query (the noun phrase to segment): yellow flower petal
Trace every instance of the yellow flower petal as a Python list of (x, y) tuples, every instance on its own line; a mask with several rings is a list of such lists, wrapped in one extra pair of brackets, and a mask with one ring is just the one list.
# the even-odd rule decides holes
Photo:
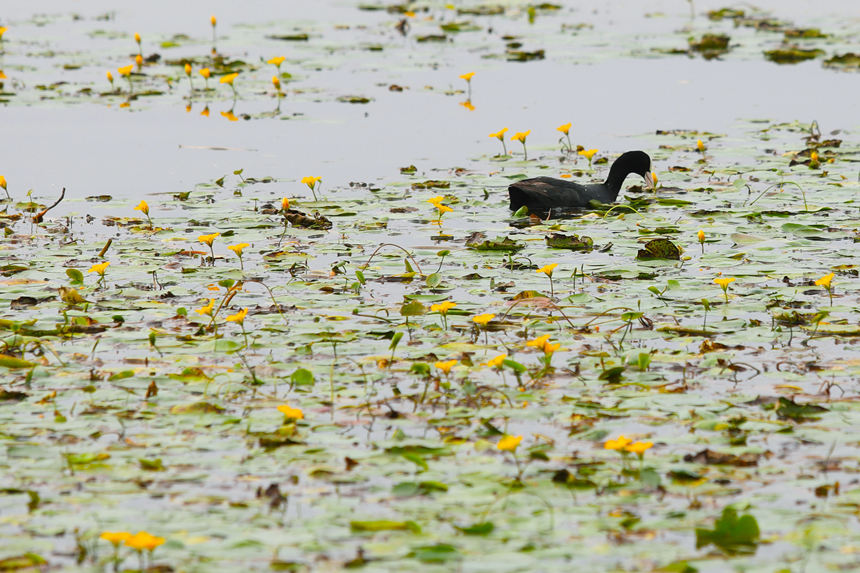
[(147, 215), (149, 214), (149, 208), (147, 203), (145, 200), (141, 200), (139, 204), (134, 208), (134, 210), (138, 210), (142, 212)]
[(105, 531), (100, 534), (100, 538), (109, 542), (116, 546), (123, 542), (132, 537), (132, 533), (125, 531), (114, 532), (110, 531)]
[(550, 334), (546, 334), (526, 342), (526, 346), (539, 348), (543, 348), (548, 341), (551, 335)]
[(134, 66), (133, 65), (129, 65), (127, 66), (121, 67), (117, 69), (118, 73), (123, 76), (130, 76)]
[(232, 315), (227, 316), (225, 319), (228, 322), (232, 322), (243, 323), (246, 316), (248, 312), (248, 308), (243, 308), (243, 309)]
[(238, 77), (239, 73), (235, 71), (235, 73), (228, 74), (224, 76), (223, 76), (219, 79), (219, 83), (232, 85), (235, 79)]
[(210, 77), (211, 73), (210, 69), (208, 68), (202, 68), (198, 73), (207, 79)]
[(304, 419), (304, 415), (302, 409), (294, 408), (286, 404), (284, 404), (277, 407), (277, 410), (283, 414), (287, 420), (295, 420)]
[(593, 157), (598, 151), (598, 149), (590, 149), (588, 150), (583, 150), (578, 152), (578, 155), (583, 156), (590, 161)]
[(209, 299), (209, 303), (205, 306), (195, 310), (198, 314), (203, 315), (207, 315), (211, 316), (214, 308), (215, 299)]
[(124, 541), (126, 545), (138, 551), (146, 550), (151, 551), (165, 542), (165, 538), (156, 536), (144, 531), (140, 531)]
[(494, 317), (495, 319), (495, 314), (485, 313), (485, 314), (476, 315), (472, 319), (475, 323), (482, 326), (486, 326)]
[(471, 80), (471, 79), (475, 74), (475, 72), (468, 72), (470, 73), (466, 73), (459, 76), (460, 78), (466, 80), (467, 82)]
[(644, 442), (637, 441), (624, 447), (625, 451), (640, 455), (653, 446), (653, 442), (648, 441)]
[(251, 246), (247, 243), (241, 243), (234, 245), (229, 245), (227, 248), (232, 251), (236, 254), (241, 257), (243, 253), (244, 248)]
[(512, 452), (516, 450), (522, 440), (522, 435), (516, 436), (507, 435), (498, 441), (497, 447), (499, 450)]
[(548, 276), (552, 276), (553, 270), (559, 265), (556, 263), (553, 263), (546, 265), (536, 270), (536, 272), (545, 274)]
[(722, 278), (716, 278), (712, 281), (725, 289), (728, 285), (737, 279), (733, 277), (724, 277)]
[(268, 60), (267, 63), (270, 64), (274, 65), (279, 66), (284, 62), (286, 58), (282, 56), (277, 56), (279, 57), (274, 57)]
[(97, 264), (93, 265), (88, 271), (88, 273), (96, 272), (101, 275), (104, 275), (106, 268), (110, 265), (110, 261)]
[(459, 362), (455, 358), (447, 361), (438, 361), (434, 363), (435, 367), (441, 370), (447, 375), (453, 367)]
[(826, 288), (830, 288), (831, 283), (834, 277), (835, 277), (835, 273), (830, 273), (826, 275), (815, 281), (815, 286), (822, 286)]
[(506, 128), (502, 128), (499, 132), (489, 134), (489, 137), (494, 138), (501, 140), (503, 139), (504, 135), (508, 130), (507, 126)]
[(559, 131), (567, 135), (572, 125), (571, 121), (567, 123), (562, 125), (556, 128), (558, 132)]
[(604, 448), (608, 450), (622, 450), (633, 441), (629, 439), (622, 435), (620, 435), (617, 439), (613, 440), (607, 440), (604, 445)]
[(446, 314), (452, 308), (456, 306), (456, 303), (449, 301), (445, 301), (437, 304), (432, 304), (430, 308), (431, 312), (438, 312), (441, 314)]
[(697, 234), (698, 239), (700, 243), (704, 242), (705, 240), (705, 233), (703, 230), (699, 230)]
[(220, 236), (220, 232), (210, 234), (206, 235), (202, 235), (198, 237), (198, 241), (203, 243), (211, 247), (215, 239)]
[(487, 366), (497, 368), (501, 367), (504, 361), (509, 356), (506, 354), (500, 354), (494, 358), (487, 361), (486, 364)]

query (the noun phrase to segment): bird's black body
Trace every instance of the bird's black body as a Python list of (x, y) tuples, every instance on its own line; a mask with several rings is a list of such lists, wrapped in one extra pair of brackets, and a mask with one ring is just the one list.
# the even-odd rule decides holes
[(605, 182), (584, 185), (573, 182), (547, 177), (538, 177), (519, 181), (509, 185), (510, 209), (515, 211), (525, 205), (531, 212), (542, 213), (587, 208), (593, 200), (600, 203), (610, 203), (615, 201), (627, 176), (633, 172), (647, 179), (651, 169), (651, 158), (643, 151), (630, 151), (621, 155), (613, 164)]

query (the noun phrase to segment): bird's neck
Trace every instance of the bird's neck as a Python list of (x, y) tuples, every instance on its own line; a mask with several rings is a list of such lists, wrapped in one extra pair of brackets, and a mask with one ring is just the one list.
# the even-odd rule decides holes
[(614, 201), (619, 193), (624, 181), (631, 171), (628, 170), (618, 164), (614, 164), (610, 170), (609, 174), (605, 182), (605, 184), (611, 195), (611, 200)]

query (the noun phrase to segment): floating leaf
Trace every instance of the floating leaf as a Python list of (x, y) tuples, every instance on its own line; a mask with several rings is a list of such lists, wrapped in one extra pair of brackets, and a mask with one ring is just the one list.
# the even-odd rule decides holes
[(680, 260), (681, 252), (680, 248), (667, 239), (653, 239), (645, 244), (643, 249), (639, 250), (636, 258), (639, 260), (652, 260), (657, 259), (676, 260)]
[(713, 529), (695, 528), (697, 549), (712, 544), (729, 554), (744, 553), (752, 553), (756, 551), (760, 533), (756, 519), (751, 514), (745, 514), (739, 517), (736, 510), (731, 507), (725, 507), (721, 516), (716, 521)]

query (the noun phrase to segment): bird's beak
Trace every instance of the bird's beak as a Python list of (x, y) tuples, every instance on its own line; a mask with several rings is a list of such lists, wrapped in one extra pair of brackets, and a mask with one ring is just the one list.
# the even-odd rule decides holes
[(654, 188), (654, 184), (653, 180), (651, 176), (651, 172), (650, 171), (644, 174), (643, 173), (643, 178), (645, 181), (645, 187), (649, 190), (653, 190)]

